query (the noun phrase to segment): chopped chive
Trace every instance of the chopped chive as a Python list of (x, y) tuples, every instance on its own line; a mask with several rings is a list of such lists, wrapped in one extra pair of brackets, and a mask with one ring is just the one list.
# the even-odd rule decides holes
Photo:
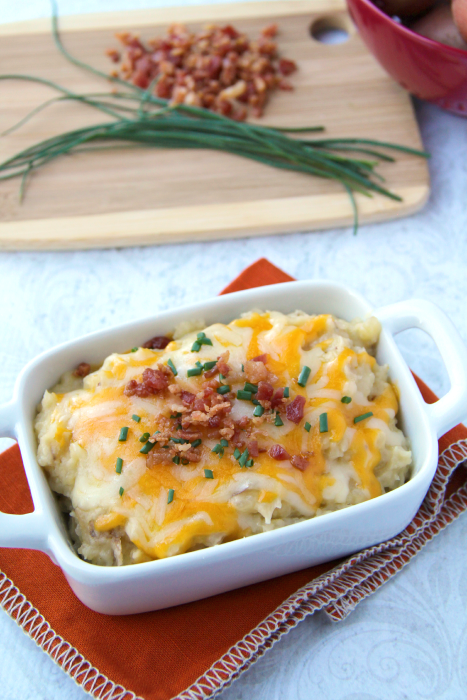
[(150, 442), (148, 441), (142, 448), (139, 452), (143, 454), (148, 454), (151, 449), (155, 446), (155, 443)]
[(133, 347), (131, 350), (132, 353), (136, 352), (139, 348), (137, 347)]
[(227, 377), (221, 374), (219, 374), (219, 379), (222, 381), (224, 381), (226, 378)]
[(187, 372), (187, 377), (197, 376), (201, 375), (202, 371), (202, 368), (198, 367), (194, 367), (196, 368), (189, 369)]
[(283, 392), (283, 397), (285, 398), (289, 398), (289, 387), (284, 387)]
[(143, 433), (139, 439), (139, 441), (142, 443), (146, 443), (148, 440), (150, 436), (150, 433), (146, 432), (144, 434)]
[(193, 448), (197, 447), (202, 444), (202, 440), (200, 439), (196, 439), (196, 440), (191, 443), (191, 444)]
[(301, 371), (298, 380), (298, 384), (303, 387), (305, 387), (309, 377), (311, 370), (308, 366), (304, 366)]
[(189, 442), (190, 441), (182, 438), (170, 437), (169, 440), (177, 444), (188, 444)]
[(206, 337), (204, 332), (198, 332), (197, 335), (197, 339), (200, 340), (201, 340)]
[(238, 390), (237, 393), (237, 399), (250, 401), (252, 398), (252, 393), (248, 391), (242, 390)]
[(244, 366), (242, 363), (241, 368), (242, 372), (246, 371), (244, 370)]
[(242, 468), (245, 467), (247, 461), (249, 457), (249, 453), (248, 449), (244, 449), (246, 450), (243, 452), (238, 460), (239, 464)]
[(259, 417), (263, 415), (265, 409), (261, 405), (257, 405), (254, 410), (253, 414), (255, 417)]
[(204, 469), (204, 472), (205, 478), (210, 479), (214, 479), (212, 470), (208, 469)]
[(247, 382), (246, 381), (244, 388), (244, 390), (252, 393), (256, 393), (258, 390), (258, 389), (257, 385)]
[(217, 360), (213, 360), (215, 361), (208, 361), (204, 363), (203, 368), (206, 372), (207, 371), (211, 369), (217, 364)]
[[(179, 418), (183, 415), (182, 414), (181, 412), (176, 412), (175, 414), (171, 414), (170, 417), (170, 418), (174, 419)], [(159, 432), (158, 430), (157, 432)]]
[(353, 422), (356, 423), (357, 423), (373, 416), (373, 411), (372, 413), (371, 411), (366, 413), (355, 417)]
[(351, 400), (352, 401), (351, 397), (347, 396), (343, 396), (341, 399), (341, 402), (345, 404), (350, 404)]
[(175, 431), (176, 429), (177, 431), (182, 429), (182, 425), (181, 424), (177, 424), (175, 427)]
[(260, 404), (260, 403), (257, 399), (253, 399), (252, 397), (251, 401), (255, 406), (259, 406)]
[(181, 461), (182, 465), (186, 465), (185, 466), (189, 464), (189, 460), (185, 459), (187, 458), (182, 458)]
[(120, 497), (122, 497), (124, 492), (124, 488), (122, 487), (120, 487), (119, 492)]
[(168, 492), (167, 504), (169, 504), (173, 501), (174, 497), (174, 489), (170, 488)]
[(116, 461), (116, 473), (121, 474), (123, 465), (123, 461), (119, 456)]
[(214, 447), (211, 451), (214, 453), (218, 454), (222, 452), (223, 450), (223, 448), (221, 444), (219, 443), (214, 446)]
[(203, 369), (203, 365), (198, 359), (195, 364), (198, 368)]
[(141, 417), (135, 414), (132, 415), (132, 420), (138, 423), (141, 421)]
[(127, 439), (129, 428), (127, 427), (122, 427), (120, 430), (120, 432), (118, 440), (120, 442), (125, 442)]
[(192, 346), (191, 348), (191, 352), (199, 352), (201, 348), (201, 344), (197, 341), (195, 341)]
[(178, 372), (176, 368), (171, 359), (170, 358), (167, 362), (168, 367), (170, 368), (174, 376), (177, 376)]
[(227, 440), (225, 439), (221, 439), (220, 441), (220, 445), (223, 447), (228, 447), (228, 443), (229, 444)]
[(304, 429), (308, 432), (310, 432), (311, 426), (312, 425), (308, 422), (306, 422), (304, 426)]
[(320, 433), (324, 433), (328, 432), (328, 414), (326, 413), (321, 413), (319, 419), (319, 429)]
[(230, 385), (223, 385), (217, 388), (217, 393), (222, 394), (222, 395), (230, 392), (231, 389)]
[(253, 459), (249, 459), (249, 461), (248, 459), (245, 466), (249, 468), (253, 466), (254, 465), (254, 461)]
[(211, 346), (213, 345), (212, 340), (206, 337), (202, 337), (204, 338), (198, 338), (198, 340), (196, 342), (200, 345), (207, 345)]
[(181, 456), (177, 455), (172, 458), (172, 462), (178, 465), (180, 464), (180, 457)]
[(275, 423), (274, 421), (275, 426), (280, 427), (284, 425), (284, 424), (279, 414), (280, 413), (276, 413)]
[(238, 460), (240, 458), (241, 454), (240, 450), (237, 448), (235, 448), (233, 455), (236, 460)]

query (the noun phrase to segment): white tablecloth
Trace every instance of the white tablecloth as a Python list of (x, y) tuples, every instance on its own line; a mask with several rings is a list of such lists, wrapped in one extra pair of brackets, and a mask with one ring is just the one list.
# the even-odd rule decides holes
[[(115, 250), (39, 253), (0, 253), (0, 403), (10, 398), (15, 378), (26, 362), (51, 346), (104, 327), (217, 294), (244, 267), (263, 255), (299, 279), (333, 279), (356, 288), (376, 306), (416, 297), (434, 301), (449, 315), (467, 342), (466, 294), (467, 290), (467, 122), (427, 105), (416, 105), (426, 147), (432, 152), (431, 169), (433, 192), (425, 211), (404, 220), (363, 227), (355, 238), (349, 229), (233, 241)], [(321, 614), (309, 618), (295, 628), (221, 696), (223, 700), (395, 700), (425, 698), (456, 700), (467, 697), (467, 562), (466, 558), (467, 522), (465, 515), (435, 539), (405, 570), (364, 603), (343, 623), (331, 623)], [(0, 697), (4, 700), (80, 700), (86, 696), (17, 626), (4, 612), (0, 612)], [(440, 395), (450, 386), (433, 342), (417, 330), (398, 336), (400, 346), (411, 367)], [(61, 14), (148, 6), (156, 3), (124, 0), (61, 0)], [(14, 3), (0, 0), (0, 21), (12, 21), (49, 15), (47, 0)], [(0, 439), (0, 450), (10, 443)], [(147, 306), (141, 307), (142, 289)]]

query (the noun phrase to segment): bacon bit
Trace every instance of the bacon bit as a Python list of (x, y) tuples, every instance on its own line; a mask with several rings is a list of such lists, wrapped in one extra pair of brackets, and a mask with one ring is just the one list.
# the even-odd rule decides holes
[(112, 62), (117, 63), (121, 60), (121, 56), (119, 52), (117, 50), (113, 49), (107, 49), (105, 52)]
[(255, 397), (258, 401), (263, 402), (263, 401), (268, 402), (271, 400), (274, 393), (274, 387), (269, 383), (264, 381), (260, 381), (258, 385), (258, 390)]
[(287, 405), (286, 410), (286, 415), (289, 420), (297, 424), (300, 422), (303, 417), (304, 408), (306, 401), (303, 396), (298, 395), (291, 403)]
[(185, 430), (181, 430), (177, 431), (177, 437), (191, 441), (202, 438), (202, 433), (193, 431)]
[(135, 380), (131, 380), (126, 386), (124, 392), (125, 396), (131, 396), (136, 395), (141, 397), (145, 397), (158, 394), (166, 390), (168, 386), (168, 378), (165, 372), (160, 369), (155, 370), (150, 368), (146, 368), (143, 373), (142, 381), (140, 384)]
[(172, 384), (167, 388), (169, 388), (169, 392), (174, 395), (178, 395), (182, 393), (182, 388), (177, 384)]
[(284, 389), (282, 388), (278, 388), (280, 389), (277, 389), (272, 398), (271, 403), (271, 407), (274, 409), (279, 409), (283, 406), (283, 402), (284, 396), (283, 398)]
[(165, 349), (171, 341), (171, 339), (165, 336), (155, 336), (144, 343), (141, 347), (145, 348), (154, 349)]
[[(182, 25), (172, 25), (164, 37), (156, 37), (145, 45), (135, 36), (127, 32), (116, 35), (125, 48), (125, 54), (120, 64), (118, 77), (128, 80), (145, 90), (154, 81), (154, 93), (172, 104), (186, 104), (206, 108), (242, 122), (248, 115), (248, 110), (261, 117), (270, 93), (281, 86), (285, 90), (282, 78), (297, 69), (293, 61), (277, 58), (277, 44), (273, 39), (277, 33), (277, 24), (270, 24), (263, 29), (257, 41), (253, 41), (230, 25), (223, 27), (212, 25), (197, 33), (192, 33)], [(105, 52), (114, 63), (120, 61), (120, 53), (113, 48)], [(247, 106), (238, 107), (239, 101)]]
[(76, 368), (73, 373), (74, 376), (83, 378), (85, 377), (90, 373), (91, 369), (91, 365), (87, 363), (83, 362), (81, 362)]
[(185, 406), (190, 406), (194, 402), (196, 398), (195, 394), (192, 393), (188, 391), (182, 390), (180, 394), (181, 399)]
[(236, 422), (236, 426), (242, 429), (246, 428), (249, 424), (250, 420), (248, 416), (244, 416), (237, 421)]
[(196, 463), (201, 461), (201, 454), (199, 450), (195, 448), (192, 448), (185, 452), (184, 451), (183, 457), (189, 461), (189, 462)]
[(280, 461), (289, 460), (290, 456), (283, 446), (276, 444), (269, 449), (268, 454), (275, 460)]
[(261, 362), (264, 364), (268, 363), (267, 362), (268, 356), (265, 352), (265, 354), (260, 355), (252, 359), (253, 362)]
[(209, 417), (208, 424), (210, 428), (219, 428), (222, 422), (222, 416), (219, 414), (212, 416)]
[(301, 455), (294, 455), (291, 459), (291, 464), (298, 469), (302, 471), (304, 471), (309, 465), (309, 460), (303, 456)]
[(190, 421), (194, 423), (208, 423), (209, 421), (209, 416), (203, 411), (194, 410), (190, 415)]
[(282, 75), (287, 76), (291, 74), (297, 70), (297, 65), (294, 61), (282, 58), (279, 62), (279, 71)]
[(259, 456), (259, 451), (258, 444), (257, 440), (250, 440), (247, 444), (247, 448), (249, 452), (249, 456), (254, 458)]
[[(220, 428), (219, 433), (220, 435), (228, 440), (230, 440), (233, 436), (235, 432), (234, 428), (229, 427), (225, 427), (221, 429)], [(211, 418), (210, 421), (212, 420)]]
[(224, 352), (218, 359), (217, 364), (217, 368), (220, 374), (227, 377), (231, 370), (230, 366), (227, 363), (230, 355), (229, 351)]
[(257, 384), (262, 381), (266, 381), (269, 377), (269, 373), (267, 367), (260, 361), (248, 360), (244, 365), (245, 374), (247, 379), (252, 383)]

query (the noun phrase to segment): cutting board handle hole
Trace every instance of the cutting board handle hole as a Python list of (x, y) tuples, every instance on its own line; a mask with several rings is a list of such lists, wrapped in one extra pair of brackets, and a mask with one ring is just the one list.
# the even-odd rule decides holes
[(313, 39), (322, 43), (330, 45), (342, 44), (349, 40), (350, 32), (350, 28), (345, 17), (327, 16), (313, 21), (310, 27), (310, 34)]

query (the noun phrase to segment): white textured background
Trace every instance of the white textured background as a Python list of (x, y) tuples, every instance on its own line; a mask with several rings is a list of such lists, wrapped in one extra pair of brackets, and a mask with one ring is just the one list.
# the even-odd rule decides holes
[[(349, 229), (234, 241), (115, 250), (62, 253), (0, 253), (0, 403), (10, 398), (17, 373), (32, 357), (58, 343), (104, 327), (217, 294), (244, 267), (263, 255), (299, 279), (334, 279), (357, 289), (377, 306), (415, 297), (433, 300), (445, 310), (467, 342), (466, 292), (467, 288), (467, 122), (426, 105), (416, 106), (426, 148), (432, 152), (431, 169), (433, 192), (426, 210), (405, 220), (361, 228), (356, 238)], [(305, 620), (219, 697), (225, 700), (414, 700), (419, 699), (460, 700), (467, 697), (467, 517), (463, 517), (431, 543), (404, 571), (359, 607), (345, 622), (334, 624), (319, 614)], [(4, 613), (0, 612), (0, 700), (80, 700), (87, 697)], [(401, 334), (399, 343), (411, 367), (440, 395), (450, 387), (433, 343), (418, 331)], [(140, 0), (60, 0), (61, 14), (141, 7), (157, 4)], [(49, 15), (48, 0), (14, 2), (0, 0), (0, 21), (12, 21)], [(0, 450), (9, 443), (0, 439)]]

